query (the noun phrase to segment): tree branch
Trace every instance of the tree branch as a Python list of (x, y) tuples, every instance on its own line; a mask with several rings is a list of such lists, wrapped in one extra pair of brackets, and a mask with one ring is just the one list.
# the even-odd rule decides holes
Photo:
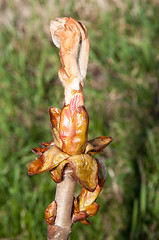
[(55, 200), (57, 204), (57, 213), (55, 223), (55, 225), (48, 225), (48, 240), (66, 240), (68, 239), (71, 232), (72, 220), (72, 210), (74, 195), (76, 183), (76, 180), (74, 179), (72, 171), (70, 167), (66, 168), (63, 174), (63, 181), (57, 184)]

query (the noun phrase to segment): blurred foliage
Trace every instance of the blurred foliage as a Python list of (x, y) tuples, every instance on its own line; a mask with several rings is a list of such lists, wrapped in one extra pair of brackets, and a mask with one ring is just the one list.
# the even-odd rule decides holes
[(108, 176), (104, 188), (97, 201), (100, 205), (100, 212), (91, 219), (92, 225), (84, 226), (80, 223), (75, 224), (70, 239), (82, 240), (86, 239), (113, 240), (141, 239), (148, 240), (159, 239), (159, 190), (158, 186), (159, 178), (159, 49), (158, 41), (159, 31), (158, 13), (159, 9), (159, 4), (157, 0), (128, 1), (97, 1), (93, 0), (85, 1), (68, 1), (64, 0), (56, 1), (31, 0), (27, 1), (21, 0), (4, 0), (0, 4), (0, 120), (0, 239), (46, 239), (47, 227), (44, 218), (45, 207), (54, 199), (55, 186), (48, 173), (31, 177), (27, 176), (27, 164), (35, 158), (30, 149), (36, 147), (42, 141), (52, 141), (51, 128), (49, 121), (48, 110), (50, 106), (63, 107), (63, 88), (58, 80), (57, 73), (60, 66), (58, 51), (53, 45), (49, 31), (49, 21), (59, 16), (71, 16), (83, 22), (88, 29), (90, 41), (90, 59), (84, 91), (86, 105), (90, 118), (89, 137), (93, 138), (97, 136), (104, 135), (113, 137), (113, 142), (103, 153), (98, 156), (105, 160), (108, 171)]

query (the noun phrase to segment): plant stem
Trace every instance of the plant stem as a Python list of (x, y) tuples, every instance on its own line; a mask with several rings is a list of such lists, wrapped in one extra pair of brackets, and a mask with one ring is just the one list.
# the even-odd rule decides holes
[(74, 195), (76, 183), (76, 180), (74, 179), (72, 170), (68, 167), (64, 170), (63, 177), (63, 181), (57, 184), (55, 200), (57, 204), (57, 213), (55, 221), (55, 225), (48, 225), (48, 240), (66, 240), (68, 239), (71, 232), (72, 220), (72, 210)]

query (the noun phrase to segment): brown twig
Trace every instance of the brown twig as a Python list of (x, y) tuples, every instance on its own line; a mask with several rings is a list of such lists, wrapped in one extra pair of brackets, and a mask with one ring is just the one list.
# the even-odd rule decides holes
[(48, 240), (66, 240), (68, 239), (71, 232), (72, 220), (72, 208), (73, 204), (74, 194), (76, 183), (76, 181), (73, 176), (73, 172), (72, 172), (71, 168), (66, 168), (63, 175), (63, 181), (57, 184), (55, 200), (57, 204), (57, 213), (55, 223), (55, 225), (48, 225)]

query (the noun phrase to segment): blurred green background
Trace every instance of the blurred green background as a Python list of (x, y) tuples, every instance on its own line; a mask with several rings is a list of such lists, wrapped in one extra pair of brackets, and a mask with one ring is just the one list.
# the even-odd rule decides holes
[(90, 118), (89, 139), (103, 135), (112, 137), (113, 141), (105, 151), (97, 156), (104, 160), (108, 170), (108, 175), (104, 188), (97, 201), (100, 205), (99, 213), (89, 221), (93, 223), (89, 226), (85, 226), (80, 223), (74, 224), (70, 240), (90, 240), (94, 239), (103, 240), (140, 240), (150, 240), (159, 239), (159, 104), (159, 2), (155, 0), (114, 1), (102, 0), (75, 1), (61, 0), (38, 0), (2, 0), (0, 4), (0, 239), (16, 239), (20, 240), (27, 239), (47, 239), (47, 228), (44, 218), (44, 213), (48, 204), (53, 200), (56, 186), (51, 179), (49, 173), (31, 177), (27, 175), (27, 164), (36, 157), (30, 150), (35, 147), (42, 141), (51, 141), (52, 137), (48, 111), (50, 106), (62, 108), (63, 104), (63, 88), (58, 80), (57, 73), (61, 65), (58, 54), (58, 49), (53, 45), (49, 31), (49, 21), (58, 17), (71, 16), (83, 22), (88, 30), (90, 41), (90, 57), (87, 77), (84, 90), (85, 102)]

